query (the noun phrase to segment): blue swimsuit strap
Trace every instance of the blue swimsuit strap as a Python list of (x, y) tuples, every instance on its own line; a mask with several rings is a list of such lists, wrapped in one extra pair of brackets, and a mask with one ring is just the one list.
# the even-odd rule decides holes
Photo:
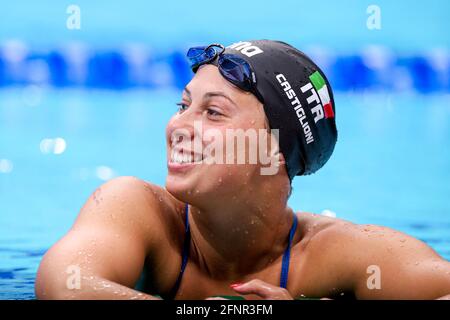
[(188, 261), (190, 245), (190, 230), (188, 214), (188, 205), (186, 202), (185, 209), (185, 237), (183, 246), (182, 257), (182, 262), (181, 269), (175, 284), (172, 289), (169, 295), (170, 299), (174, 299), (180, 285), (182, 278), (184, 272)]
[(294, 237), (297, 226), (297, 218), (295, 214), (294, 213), (294, 217), (292, 226), (290, 230), (289, 237), (288, 245), (284, 252), (282, 262), (282, 266), (280, 280), (280, 287), (284, 288), (286, 289), (288, 278), (290, 259), (290, 251), (292, 243), (293, 237)]
[[(169, 295), (169, 298), (174, 299), (181, 283), (182, 277), (186, 267), (188, 260), (190, 245), (190, 231), (188, 215), (188, 203), (185, 206), (185, 237), (183, 246), (182, 257), (182, 262), (181, 269), (175, 284), (172, 289)], [(297, 226), (297, 219), (295, 214), (294, 216), (293, 223), (289, 235), (288, 245), (283, 255), (282, 264), (281, 274), (280, 279), (280, 287), (286, 288), (288, 279), (289, 266), (290, 258), (290, 251), (293, 237), (294, 237)]]

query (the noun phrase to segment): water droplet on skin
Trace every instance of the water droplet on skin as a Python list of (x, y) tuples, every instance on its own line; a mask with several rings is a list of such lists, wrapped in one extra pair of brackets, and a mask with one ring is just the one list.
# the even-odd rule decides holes
[(407, 239), (401, 239), (400, 242), (404, 243), (406, 240)]
[(162, 202), (163, 201), (162, 197), (159, 197), (159, 201)]
[(414, 265), (417, 265), (415, 266), (419, 265), (419, 262), (415, 262)]

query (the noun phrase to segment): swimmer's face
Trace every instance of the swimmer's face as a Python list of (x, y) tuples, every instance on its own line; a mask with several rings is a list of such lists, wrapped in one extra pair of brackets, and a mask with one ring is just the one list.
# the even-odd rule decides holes
[[(250, 141), (246, 140), (245, 151), (246, 161), (242, 162), (238, 160), (239, 151), (237, 147), (237, 140), (234, 140), (234, 149), (230, 143), (232, 139), (230, 133), (239, 134), (238, 128), (246, 132), (249, 128), (257, 134), (261, 132), (266, 132), (268, 142), (271, 136), (267, 134), (267, 123), (262, 103), (253, 94), (242, 91), (223, 78), (216, 66), (210, 65), (204, 65), (198, 71), (183, 91), (179, 110), (171, 119), (166, 127), (168, 171), (166, 182), (166, 189), (181, 201), (190, 201), (211, 199), (212, 194), (219, 194), (228, 197), (239, 196), (241, 188), (249, 189), (256, 175), (261, 175), (261, 164), (257, 155), (257, 162), (250, 162), (248, 153), (257, 151), (248, 145)], [(262, 151), (267, 153), (269, 148), (266, 144), (266, 149)]]

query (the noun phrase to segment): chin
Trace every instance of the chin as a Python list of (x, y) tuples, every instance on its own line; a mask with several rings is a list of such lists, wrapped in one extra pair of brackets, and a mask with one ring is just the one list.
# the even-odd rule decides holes
[(171, 175), (169, 174), (166, 179), (166, 183), (165, 187), (167, 191), (180, 201), (191, 204), (195, 206), (202, 207), (206, 202), (210, 202), (215, 196), (219, 192), (220, 192), (218, 188), (215, 184), (211, 182), (210, 178), (200, 179), (194, 179), (194, 177), (187, 178), (183, 176)]
[(206, 202), (211, 202), (220, 199), (224, 200), (240, 194), (241, 186), (247, 184), (249, 177), (243, 169), (234, 165), (230, 166), (218, 165), (213, 166), (207, 166), (196, 168), (196, 172), (168, 172), (166, 179), (166, 190), (179, 200), (193, 205), (200, 206)]
[(188, 197), (191, 192), (192, 194), (192, 187), (189, 182), (185, 177), (182, 177), (174, 175), (169, 174), (166, 178), (166, 182), (165, 186), (166, 190), (176, 198), (181, 201), (186, 202)]

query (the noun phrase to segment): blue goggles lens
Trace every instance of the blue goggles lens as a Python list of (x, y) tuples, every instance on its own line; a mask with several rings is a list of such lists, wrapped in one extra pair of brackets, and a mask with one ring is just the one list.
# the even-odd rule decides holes
[(219, 57), (216, 64), (218, 67), (220, 73), (229, 81), (241, 89), (253, 93), (262, 101), (262, 97), (256, 89), (256, 78), (254, 73), (248, 62), (238, 56), (231, 54), (223, 54), (225, 48), (221, 45), (213, 44), (209, 46), (195, 47), (188, 49), (187, 56), (191, 63), (191, 68), (195, 73), (201, 65), (213, 62), (218, 55)]
[(213, 44), (209, 46), (203, 46), (190, 48), (187, 53), (187, 56), (191, 63), (191, 69), (195, 72), (197, 71), (198, 67), (209, 62), (213, 60), (226, 49), (221, 45)]
[(240, 88), (246, 91), (252, 91), (254, 87), (252, 86), (257, 83), (253, 72), (250, 66), (243, 58), (238, 57), (231, 54), (224, 54), (219, 57), (218, 62), (218, 67), (221, 74), (228, 80)]

